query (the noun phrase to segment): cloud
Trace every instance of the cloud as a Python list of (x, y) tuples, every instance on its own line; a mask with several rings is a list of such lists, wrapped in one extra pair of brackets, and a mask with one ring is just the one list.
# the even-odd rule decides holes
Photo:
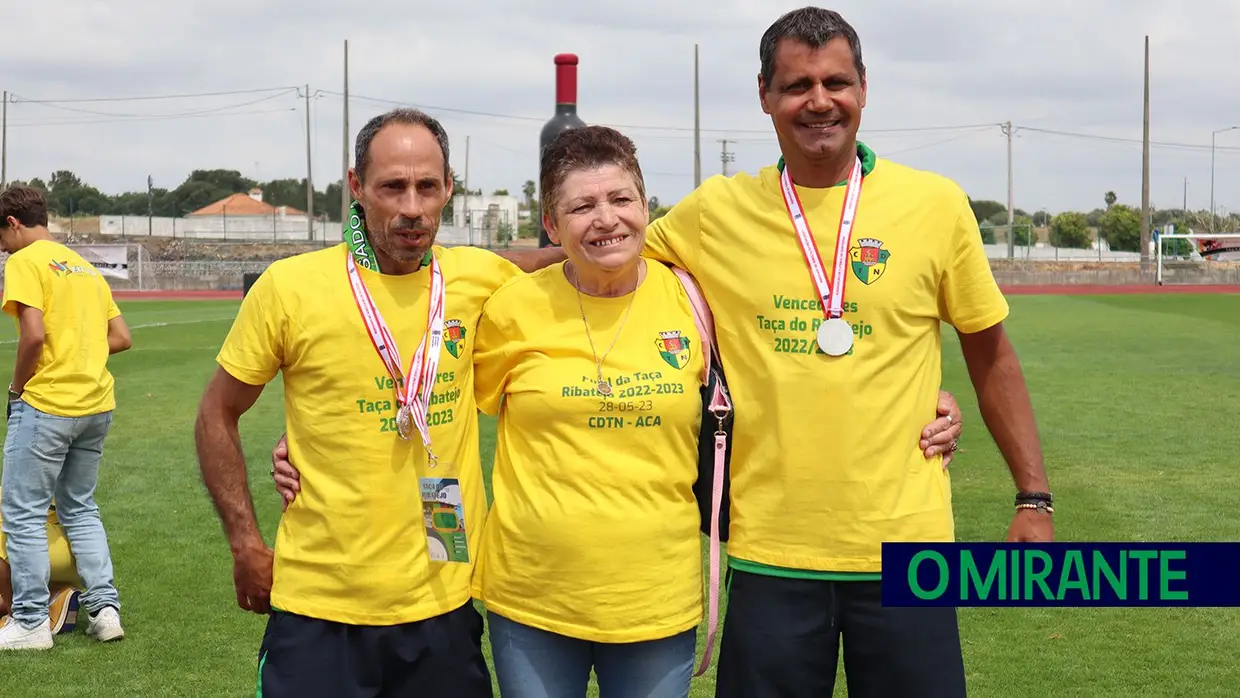
[[(554, 109), (554, 54), (568, 51), (580, 55), (579, 111), (587, 122), (621, 125), (639, 146), (651, 193), (670, 203), (693, 188), (693, 46), (700, 43), (703, 177), (719, 172), (722, 138), (736, 158), (730, 169), (754, 171), (777, 160), (778, 146), (756, 99), (759, 36), (779, 15), (802, 2), (629, 0), (618, 5), (556, 0), (509, 2), (482, 0), (416, 4), (379, 0), (360, 6), (324, 0), (155, 4), (139, 0), (53, 0), (16, 5), (7, 12), (20, 31), (10, 32), (0, 87), (26, 99), (74, 99), (231, 92), (239, 94), (172, 99), (9, 105), (9, 179), (43, 176), (67, 168), (108, 192), (142, 189), (149, 173), (161, 186), (175, 187), (193, 168), (234, 168), (254, 178), (305, 177), (305, 85), (310, 85), (312, 174), (320, 187), (342, 176), (342, 41), (350, 40), (350, 140), (366, 119), (397, 103), (423, 105), (443, 120), (452, 138), (454, 166), (477, 188), (517, 190), (536, 175), (539, 129)], [(1208, 146), (1212, 131), (1240, 122), (1240, 94), (1228, 88), (1240, 51), (1233, 29), (1240, 21), (1240, 6), (1226, 0), (1173, 4), (1148, 0), (1069, 1), (855, 0), (834, 5), (859, 30), (871, 83), (862, 136), (885, 155), (956, 178), (975, 198), (1007, 199), (1006, 140), (996, 124), (1010, 120), (1019, 127), (1012, 144), (1016, 201), (1022, 209), (1094, 209), (1107, 189), (1133, 204), (1140, 202), (1141, 144), (1097, 138), (1141, 139), (1144, 37), (1151, 35), (1151, 139)], [(1181, 205), (1187, 177), (1190, 208), (1209, 204), (1210, 149), (1155, 146), (1151, 152), (1152, 199), (1157, 206)], [(1240, 135), (1239, 131), (1219, 134), (1214, 187), (1221, 207), (1240, 208)], [(988, 128), (933, 131), (927, 127), (981, 125)]]

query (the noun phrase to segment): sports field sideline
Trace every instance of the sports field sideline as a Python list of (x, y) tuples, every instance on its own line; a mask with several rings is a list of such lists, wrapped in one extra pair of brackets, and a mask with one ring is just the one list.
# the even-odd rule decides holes
[[(1169, 541), (1240, 540), (1235, 467), (1240, 440), (1240, 294), (1164, 293), (1145, 295), (1009, 295), (1013, 310), (1008, 326), (1030, 384), (1056, 500), (1056, 533), (1059, 540)], [(265, 621), (236, 608), (228, 548), (198, 475), (192, 433), (196, 404), (238, 304), (237, 300), (134, 300), (118, 297), (133, 332), (134, 349), (113, 358), (119, 407), (105, 452), (98, 497), (112, 545), (128, 638), (106, 647), (79, 635), (58, 638), (55, 650), (0, 656), (0, 695), (36, 698), (47, 696), (253, 696), (257, 649)], [(961, 609), (961, 619), (970, 695), (1231, 696), (1240, 682), (1240, 609)], [(952, 470), (958, 537), (963, 540), (1002, 540), (1010, 521), (1012, 487), (997, 450), (982, 425), (953, 334), (945, 334), (945, 384), (962, 401), (966, 432)], [(282, 431), (281, 389), (277, 380), (241, 424), (261, 524), (270, 542), (281, 506), (268, 477), (270, 447)], [(0, 324), (0, 365), (12, 368), (16, 334), (11, 321)], [(489, 474), (494, 422), (482, 419), (483, 467)], [(696, 681), (693, 696), (713, 696), (711, 675)]]

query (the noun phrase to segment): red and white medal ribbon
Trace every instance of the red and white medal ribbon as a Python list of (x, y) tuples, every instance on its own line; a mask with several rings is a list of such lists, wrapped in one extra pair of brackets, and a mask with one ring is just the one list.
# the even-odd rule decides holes
[(397, 432), (402, 439), (409, 439), (411, 421), (420, 433), (431, 468), (438, 463), (432, 448), (428, 419), (431, 398), (436, 378), (443, 336), (445, 305), (445, 285), (441, 269), (435, 256), (430, 256), (431, 290), (428, 315), (428, 327), (416, 352), (410, 360), (407, 373), (402, 375), (400, 354), (398, 347), (372, 297), (362, 280), (353, 255), (346, 255), (349, 278), (354, 297), (370, 338), (389, 374), (397, 386)]
[(784, 200), (818, 295), (827, 318), (818, 331), (819, 344), (825, 353), (835, 356), (844, 355), (852, 347), (853, 333), (851, 326), (842, 319), (844, 292), (849, 249), (862, 186), (862, 164), (859, 156), (854, 162), (847, 185), (837, 238), (832, 276), (829, 280), (819, 250), (806, 221), (802, 206), (786, 166), (782, 169), (780, 182)]

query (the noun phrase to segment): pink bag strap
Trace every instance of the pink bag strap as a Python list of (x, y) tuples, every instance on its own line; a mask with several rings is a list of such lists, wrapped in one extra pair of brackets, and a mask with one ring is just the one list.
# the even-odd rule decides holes
[[(718, 420), (719, 426), (715, 433), (710, 534), (708, 592), (708, 630), (704, 654), (694, 676), (702, 676), (709, 667), (718, 630), (721, 568), (720, 516), (723, 489), (726, 451), (726, 433), (722, 428), (724, 418), (732, 411), (732, 403), (721, 385), (716, 384), (707, 409)], [(696, 324), (702, 339), (704, 360), (703, 385), (709, 385), (710, 371), (716, 354), (715, 337), (712, 313), (694, 279), (683, 269), (673, 267), (673, 271), (684, 287), (691, 303)]]

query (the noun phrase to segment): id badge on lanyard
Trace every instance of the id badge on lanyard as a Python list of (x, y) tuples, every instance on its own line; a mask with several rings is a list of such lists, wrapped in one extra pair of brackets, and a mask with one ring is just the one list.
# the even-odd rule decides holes
[[(433, 469), (438, 466), (438, 458), (432, 446), (428, 417), (433, 389), (437, 376), (443, 336), (446, 293), (443, 274), (437, 259), (430, 255), (431, 291), (427, 331), (409, 364), (408, 371), (402, 374), (401, 359), (397, 344), (371, 295), (362, 281), (353, 255), (346, 255), (350, 282), (356, 303), (372, 343), (396, 386), (398, 408), (396, 422), (399, 437), (408, 440), (414, 427), (418, 431), (427, 455), (428, 466)], [(463, 500), (459, 478), (439, 477), (419, 477), (419, 488), (428, 552), (432, 561), (441, 562), (468, 563), (470, 559)]]

